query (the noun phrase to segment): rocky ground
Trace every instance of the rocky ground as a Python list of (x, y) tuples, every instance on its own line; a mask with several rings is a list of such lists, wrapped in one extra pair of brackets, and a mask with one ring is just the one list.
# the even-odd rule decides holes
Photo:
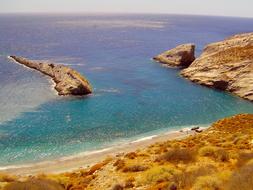
[(28, 67), (36, 70), (52, 78), (56, 85), (55, 84), (55, 89), (56, 89), (59, 95), (84, 95), (92, 93), (92, 88), (88, 80), (79, 73), (76, 71), (66, 66), (62, 65), (56, 65), (52, 63), (41, 62), (37, 61), (33, 61), (26, 59), (22, 57), (12, 56), (9, 57), (13, 59), (13, 60), (19, 63)]

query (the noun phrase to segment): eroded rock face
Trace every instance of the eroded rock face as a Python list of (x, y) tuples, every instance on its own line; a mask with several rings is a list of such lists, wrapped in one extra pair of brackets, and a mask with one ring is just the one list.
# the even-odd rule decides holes
[(246, 33), (233, 36), (220, 42), (210, 44), (206, 46), (201, 56), (194, 61), (190, 66), (182, 71), (181, 75), (192, 81), (206, 86), (228, 91), (243, 98), (248, 100), (253, 101), (253, 33)]
[(57, 65), (50, 63), (36, 61), (32, 61), (22, 57), (12, 56), (9, 57), (21, 64), (41, 72), (42, 73), (51, 77), (55, 83), (55, 88), (57, 91), (59, 95), (86, 95), (92, 93), (92, 88), (88, 80), (76, 71), (66, 66), (62, 65)]
[(195, 45), (193, 44), (184, 44), (179, 46), (178, 46), (175, 48), (167, 51), (153, 58), (155, 60), (164, 64), (166, 64), (173, 67), (188, 67), (195, 59)]

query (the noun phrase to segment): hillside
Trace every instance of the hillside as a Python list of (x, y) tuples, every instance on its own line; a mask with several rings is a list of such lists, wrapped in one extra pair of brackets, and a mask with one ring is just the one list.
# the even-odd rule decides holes
[(216, 121), (210, 128), (199, 134), (195, 135), (179, 140), (171, 140), (166, 142), (154, 144), (144, 149), (124, 154), (120, 154), (115, 157), (109, 157), (102, 162), (87, 168), (65, 173), (52, 175), (48, 174), (27, 177), (2, 175), (0, 176), (2, 189), (8, 190), (19, 189), (43, 189), (52, 190), (56, 189), (79, 190), (83, 189), (92, 190), (102, 189), (115, 190), (127, 189), (154, 190), (180, 190), (178, 189), (187, 190), (249, 190), (253, 189), (253, 178), (252, 174), (253, 170), (253, 114), (242, 114)]

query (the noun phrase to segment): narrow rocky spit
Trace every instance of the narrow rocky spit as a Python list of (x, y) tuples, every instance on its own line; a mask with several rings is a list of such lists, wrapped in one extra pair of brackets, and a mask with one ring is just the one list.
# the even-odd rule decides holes
[(55, 88), (58, 93), (58, 95), (62, 95), (67, 96), (67, 95), (80, 96), (86, 95), (92, 93), (92, 88), (89, 82), (86, 78), (76, 71), (66, 66), (62, 65), (58, 65), (51, 63), (37, 61), (29, 60), (25, 58), (16, 56), (10, 56), (8, 57), (20, 64), (28, 67), (38, 71), (52, 78), (52, 79), (55, 83)]

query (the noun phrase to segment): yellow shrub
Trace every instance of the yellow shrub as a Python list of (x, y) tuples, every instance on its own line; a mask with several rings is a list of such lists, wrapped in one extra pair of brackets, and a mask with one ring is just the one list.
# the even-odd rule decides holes
[(241, 152), (238, 157), (237, 164), (238, 167), (241, 167), (246, 164), (249, 160), (253, 159), (253, 152)]
[(222, 181), (225, 182), (229, 180), (232, 174), (232, 172), (228, 170), (224, 170), (224, 171), (217, 173), (217, 177)]
[(217, 170), (214, 166), (209, 164), (204, 164), (206, 165), (198, 166), (192, 166), (188, 167), (185, 171), (180, 174), (182, 175), (178, 175), (174, 176), (174, 181), (177, 185), (178, 184), (179, 189), (188, 189), (192, 187), (196, 180), (197, 179), (201, 176), (205, 176), (210, 175), (216, 172)]
[(220, 190), (222, 185), (221, 181), (217, 178), (212, 176), (202, 176), (198, 178), (197, 179), (195, 183), (192, 188), (192, 190)]
[(157, 183), (163, 182), (166, 181), (171, 181), (173, 178), (173, 176), (181, 174), (181, 171), (171, 167), (167, 166), (158, 166), (154, 167), (149, 170), (144, 174), (143, 179), (144, 184)]
[(63, 186), (53, 181), (49, 180), (48, 180), (30, 179), (24, 182), (12, 182), (5, 187), (4, 190), (64, 190)]
[(216, 151), (217, 151), (218, 148), (213, 146), (205, 146), (199, 149), (199, 155), (202, 156), (206, 156), (210, 157), (214, 156)]
[(11, 176), (6, 174), (0, 173), (0, 182), (12, 182), (17, 180), (18, 179), (14, 176)]
[(235, 171), (229, 180), (227, 184), (226, 190), (253, 190), (253, 164), (248, 164), (244, 166), (237, 171)]
[(227, 151), (225, 149), (219, 148), (212, 146), (206, 146), (199, 149), (199, 154), (200, 156), (204, 156), (212, 158), (218, 161), (225, 162), (229, 161), (229, 155)]
[(125, 172), (139, 172), (147, 170), (149, 168), (147, 166), (139, 165), (131, 165), (129, 166), (125, 166), (122, 171)]
[(185, 148), (174, 148), (169, 150), (165, 153), (163, 155), (158, 157), (158, 158), (155, 160), (159, 162), (161, 161), (165, 161), (173, 163), (177, 163), (177, 164), (181, 162), (185, 163), (189, 163), (195, 161), (196, 157), (196, 154), (194, 150)]

